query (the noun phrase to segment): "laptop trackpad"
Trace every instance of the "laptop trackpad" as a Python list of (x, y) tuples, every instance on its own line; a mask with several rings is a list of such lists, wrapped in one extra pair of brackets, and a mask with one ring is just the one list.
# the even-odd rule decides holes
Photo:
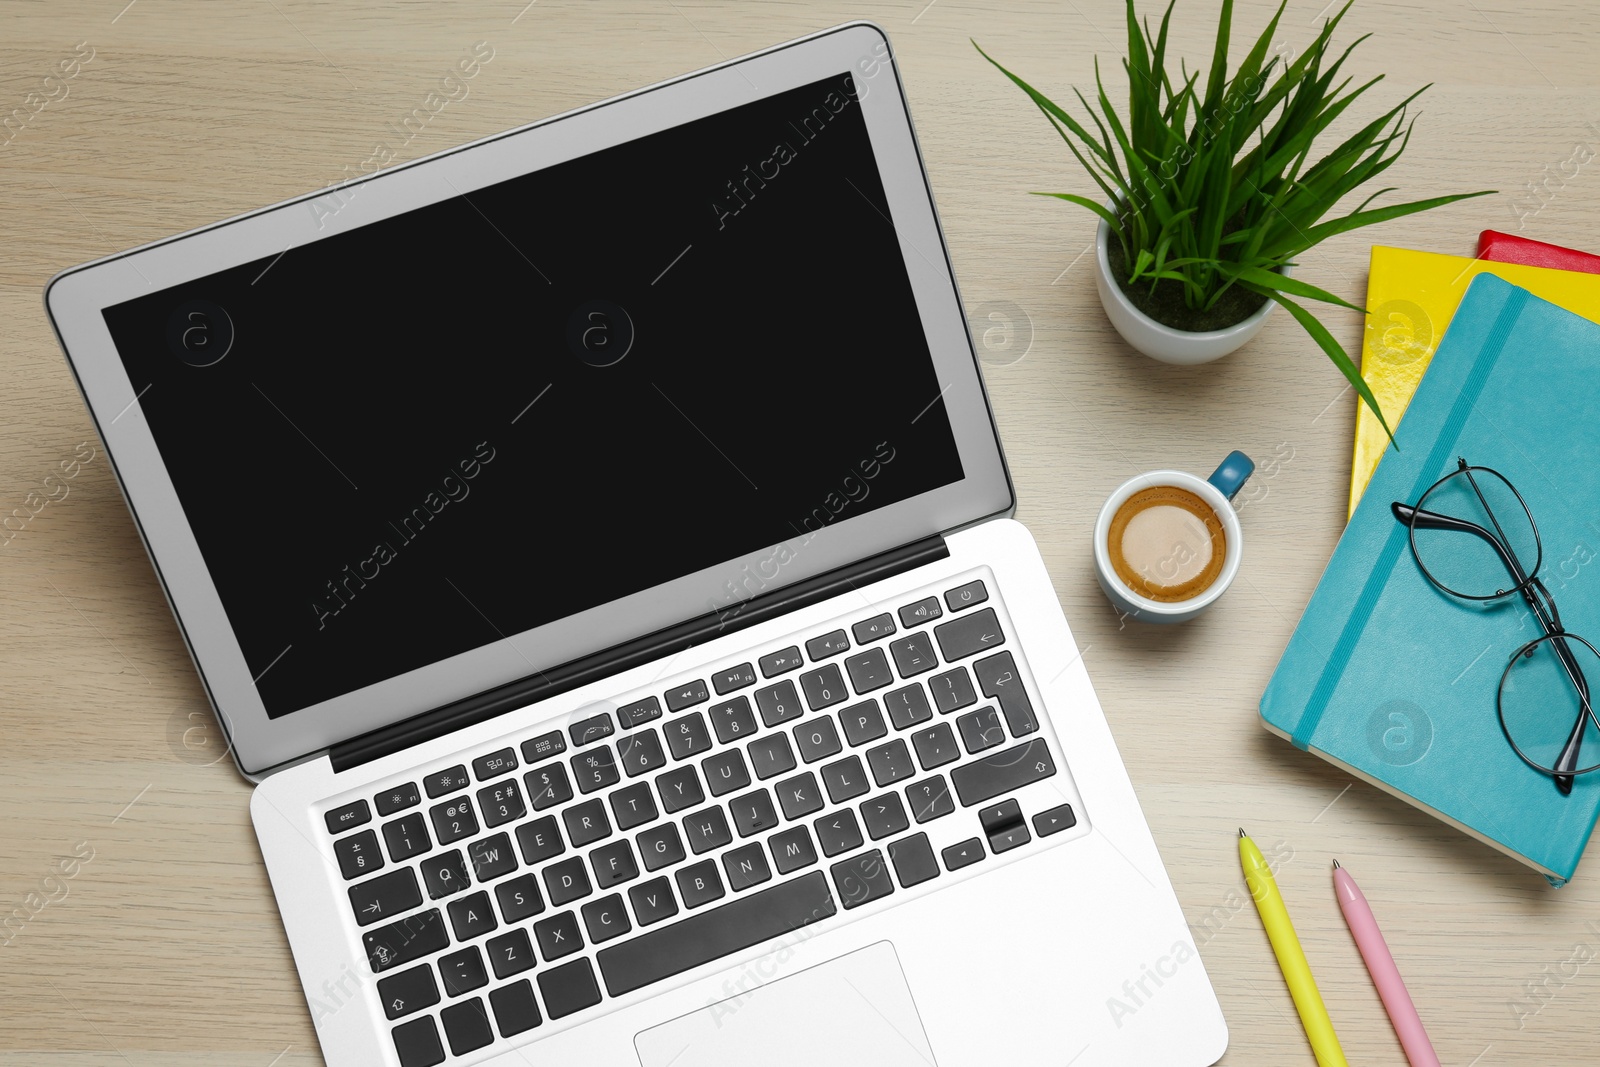
[(834, 1067), (931, 1067), (935, 1060), (892, 944), (886, 940), (782, 979), (773, 974), (776, 956), (763, 957), (734, 975), (732, 989), (745, 978), (743, 993), (639, 1033), (634, 1040), (643, 1067), (742, 1067), (758, 1063), (766, 1067), (813, 1067), (822, 1062)]

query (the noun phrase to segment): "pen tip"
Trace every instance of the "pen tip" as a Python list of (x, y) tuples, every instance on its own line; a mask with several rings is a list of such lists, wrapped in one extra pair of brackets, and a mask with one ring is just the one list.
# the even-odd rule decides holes
[(1333, 859), (1333, 869), (1339, 869), (1340, 865), (1337, 859)]
[(1244, 839), (1247, 835), (1244, 829), (1241, 827), (1239, 830), (1239, 837)]

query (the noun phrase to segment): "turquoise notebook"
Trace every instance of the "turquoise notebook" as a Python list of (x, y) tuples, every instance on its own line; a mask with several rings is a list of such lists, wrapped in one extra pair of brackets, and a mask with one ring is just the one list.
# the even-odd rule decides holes
[(1457, 457), (1498, 470), (1521, 492), (1538, 526), (1544, 550), (1540, 576), (1557, 603), (1565, 629), (1600, 645), (1600, 353), (1600, 327), (1486, 273), (1472, 283), (1395, 435), (1399, 450), (1388, 450), (1346, 529), (1259, 703), (1267, 728), (1541, 871), (1557, 886), (1571, 878), (1600, 812), (1600, 771), (1578, 777), (1569, 796), (1560, 795), (1551, 778), (1525, 765), (1506, 742), (1495, 710), (1499, 681), (1513, 651), (1542, 632), (1519, 596), (1486, 608), (1467, 605), (1432, 586), (1417, 568), (1405, 528), (1390, 512), (1391, 501), (1415, 504), (1432, 484), (1455, 468)]

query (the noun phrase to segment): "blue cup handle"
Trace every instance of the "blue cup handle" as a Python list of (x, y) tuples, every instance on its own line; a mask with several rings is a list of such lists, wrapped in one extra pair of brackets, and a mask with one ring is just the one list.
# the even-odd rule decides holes
[(1231, 501), (1237, 494), (1255, 469), (1253, 461), (1241, 451), (1233, 450), (1222, 462), (1210, 476), (1207, 481)]

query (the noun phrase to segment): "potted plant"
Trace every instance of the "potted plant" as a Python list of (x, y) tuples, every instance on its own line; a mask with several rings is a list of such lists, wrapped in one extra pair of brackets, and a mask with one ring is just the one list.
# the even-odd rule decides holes
[(1233, 0), (1223, 0), (1212, 62), (1202, 87), (1199, 72), (1169, 72), (1166, 51), (1172, 0), (1154, 36), (1127, 0), (1129, 98), (1126, 117), (1119, 116), (1108, 98), (1096, 63), (1097, 108), (1075, 89), (1095, 133), (979, 48), (980, 52), (1033, 100), (1100, 188), (1105, 202), (1068, 193), (1042, 193), (1085, 207), (1101, 218), (1097, 241), (1100, 296), (1113, 325), (1134, 348), (1170, 363), (1200, 363), (1228, 354), (1251, 338), (1276, 303), (1285, 307), (1342, 372), (1387, 429), (1387, 423), (1352, 359), (1299, 300), (1309, 299), (1362, 310), (1334, 294), (1291, 276), (1295, 258), (1327, 237), (1485, 193), (1459, 194), (1370, 209), (1368, 204), (1391, 189), (1379, 189), (1348, 214), (1323, 220), (1345, 196), (1384, 172), (1403, 152), (1411, 131), (1405, 112), (1419, 91), (1354, 132), (1312, 163), (1313, 144), (1381, 76), (1349, 89), (1351, 79), (1337, 80), (1343, 62), (1362, 38), (1328, 63), (1331, 37), (1350, 5), (1344, 5), (1303, 53), (1287, 59), (1268, 52), (1284, 7), (1280, 8), (1230, 78), (1227, 67)]

